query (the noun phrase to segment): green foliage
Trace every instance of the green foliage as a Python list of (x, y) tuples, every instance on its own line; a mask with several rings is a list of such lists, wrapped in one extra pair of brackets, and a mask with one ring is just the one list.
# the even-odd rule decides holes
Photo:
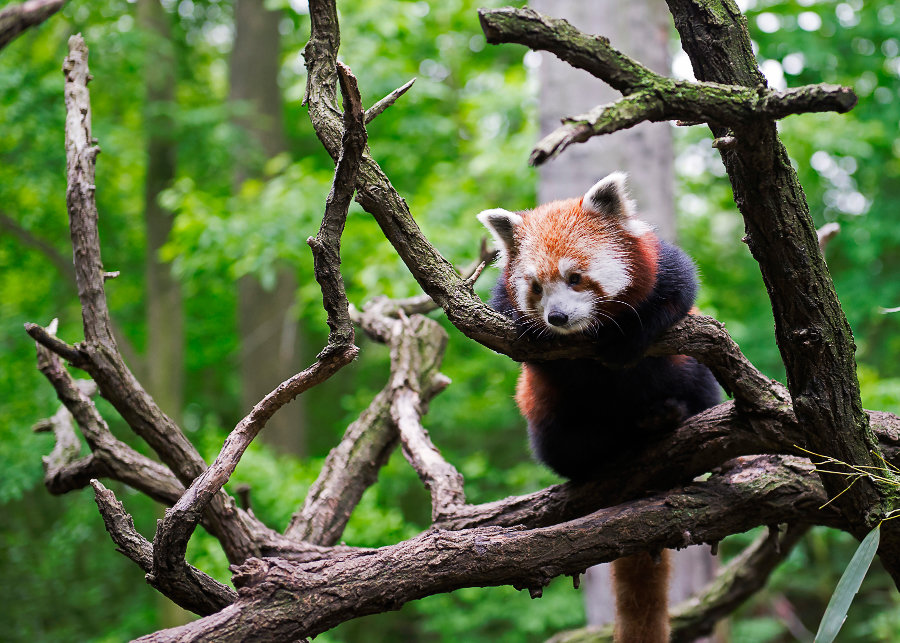
[(876, 553), (880, 539), (880, 525), (874, 529), (863, 539), (841, 578), (829, 603), (824, 614), (815, 638), (816, 643), (831, 643), (837, 635), (846, 619), (849, 608), (858, 591)]
[[(310, 27), (300, 1), (272, 0), (266, 4), (283, 10), (281, 73), (289, 151), (271, 160), (230, 123), (234, 113), (252, 114), (252, 105), (228, 106), (228, 60), (233, 32), (232, 3), (209, 0), (165, 1), (177, 62), (175, 106), (145, 105), (143, 71), (159, 43), (138, 28), (134, 3), (112, 0), (100, 3), (69, 2), (60, 14), (0, 52), (0, 210), (70, 261), (65, 205), (61, 63), (69, 34), (82, 30), (91, 50), (94, 133), (103, 149), (96, 172), (104, 264), (123, 275), (106, 286), (115, 321), (140, 356), (145, 353), (143, 196), (146, 155), (145, 114), (172, 109), (179, 173), (160, 201), (176, 218), (162, 255), (184, 287), (187, 341), (184, 428), (206, 459), (214, 458), (228, 429), (242, 416), (237, 377), (236, 278), (252, 274), (268, 285), (285, 265), (298, 275), (296, 314), (304, 329), (306, 359), (313, 359), (327, 332), (306, 238), (316, 233), (334, 167), (312, 131), (301, 103), (306, 79), (301, 53)], [(357, 73), (367, 107), (414, 76), (414, 88), (369, 126), (370, 149), (408, 203), (420, 226), (445, 256), (463, 266), (473, 260), (483, 231), (472, 214), (488, 207), (525, 208), (534, 204), (536, 174), (525, 165), (535, 134), (535, 82), (522, 63), (523, 47), (487, 47), (474, 9), (504, 2), (374, 0), (341, 1), (342, 59)], [(900, 172), (897, 1), (808, 2), (750, 2), (749, 21), (763, 66), (773, 79), (783, 72), (790, 85), (823, 81), (855, 85), (861, 104), (848, 115), (810, 115), (786, 119), (780, 128), (818, 223), (838, 221), (843, 231), (828, 247), (827, 258), (860, 346), (860, 379), (865, 406), (900, 412), (900, 375), (896, 370), (900, 316), (880, 311), (900, 304), (900, 220)], [(125, 640), (159, 627), (160, 603), (135, 566), (114, 551), (87, 490), (52, 499), (42, 488), (40, 458), (53, 447), (50, 436), (30, 433), (31, 423), (56, 411), (53, 392), (34, 367), (33, 344), (21, 324), (60, 318), (60, 335), (71, 342), (80, 339), (80, 315), (73, 285), (40, 251), (3, 232), (0, 243), (0, 511), (11, 518), (0, 526), (0, 611), (9, 640)], [(469, 341), (443, 322), (451, 338), (443, 370), (454, 383), (433, 401), (425, 423), (436, 443), (465, 476), (469, 500), (479, 502), (536, 490), (558, 479), (530, 462), (523, 423), (511, 401), (517, 365)], [(771, 376), (782, 376), (766, 291), (742, 238), (743, 231), (720, 160), (702, 129), (679, 130), (680, 237), (702, 271), (701, 309), (723, 320), (749, 357)], [(411, 603), (398, 612), (358, 619), (318, 638), (332, 643), (360, 640), (540, 640), (583, 621), (580, 594), (559, 578), (536, 601), (509, 588), (468, 589)], [(386, 349), (361, 338), (362, 358), (336, 378), (306, 395), (311, 457), (302, 461), (254, 443), (229, 484), (249, 483), (254, 512), (280, 530), (300, 504), (326, 453), (387, 379)], [(816, 622), (856, 542), (845, 534), (816, 529), (733, 624), (734, 641), (788, 641), (783, 620), (773, 605), (788, 602), (808, 629)], [(350, 545), (388, 545), (428, 528), (429, 498), (402, 457), (396, 453), (355, 512), (343, 537)], [(408, 296), (419, 290), (371, 217), (353, 205), (342, 242), (345, 281), (351, 301), (359, 306), (375, 295)], [(888, 576), (873, 568), (863, 584), (843, 631), (856, 640), (884, 640), (900, 626), (897, 599)], [(190, 542), (189, 561), (228, 583), (227, 564), (213, 538), (199, 532)], [(138, 494), (113, 484), (143, 535), (152, 536), (159, 509)], [(260, 173), (235, 190), (232, 171), (237, 148)], [(118, 436), (142, 448), (107, 404), (100, 407)], [(484, 298), (497, 273), (491, 268), (478, 285)], [(724, 552), (750, 540), (742, 535), (723, 545)]]

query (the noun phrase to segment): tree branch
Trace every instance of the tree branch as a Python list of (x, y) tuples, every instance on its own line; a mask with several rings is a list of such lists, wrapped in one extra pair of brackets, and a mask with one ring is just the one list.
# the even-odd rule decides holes
[[(29, 334), (67, 359), (80, 357), (79, 367), (84, 368), (97, 383), (103, 396), (110, 401), (133, 430), (150, 445), (184, 486), (189, 484), (207, 468), (205, 462), (177, 425), (159, 407), (141, 386), (122, 359), (113, 336), (103, 284), (105, 272), (102, 267), (97, 224), (98, 216), (94, 192), (94, 165), (99, 149), (91, 135), (91, 110), (87, 84), (91, 78), (88, 68), (88, 50), (82, 38), (76, 35), (69, 39), (69, 54), (64, 63), (66, 103), (67, 203), (75, 261), (76, 279), (82, 308), (85, 342), (78, 346), (79, 354), (75, 354), (59, 341), (49, 342), (45, 334), (31, 324), (28, 328)], [(234, 501), (223, 492), (211, 504), (215, 535), (219, 537), (230, 560), (239, 561), (259, 553), (251, 533), (252, 527), (235, 514)]]
[(7, 6), (0, 13), (0, 50), (29, 28), (40, 24), (56, 12), (65, 4), (66, 0), (30, 0), (21, 4)]
[[(785, 559), (796, 544), (809, 529), (807, 525), (789, 525), (784, 535), (780, 535), (776, 529), (771, 528), (720, 571), (710, 584), (697, 595), (673, 607), (670, 612), (671, 628), (671, 641), (678, 643), (690, 643), (713, 633), (715, 625), (730, 614), (751, 596), (764, 586), (774, 568)], [(560, 633), (548, 639), (547, 643), (598, 643), (613, 640), (613, 625), (591, 626)]]
[(132, 519), (113, 493), (96, 480), (90, 482), (95, 489), (95, 499), (107, 531), (121, 553), (140, 566), (147, 574), (148, 582), (177, 604), (199, 615), (213, 614), (237, 600), (237, 593), (229, 587), (220, 583), (192, 566), (187, 568), (193, 583), (176, 583), (168, 582), (161, 585), (156, 583), (152, 573), (153, 549), (152, 544), (137, 532)]
[[(774, 311), (776, 338), (786, 369), (794, 410), (805, 434), (801, 446), (853, 465), (880, 467), (877, 443), (861, 404), (854, 357), (855, 344), (819, 248), (817, 236), (803, 192), (772, 121), (753, 120), (734, 127), (735, 147), (720, 150), (733, 187), (735, 201), (746, 223), (748, 245), (760, 268)], [(698, 80), (756, 88), (766, 83), (756, 64), (744, 18), (732, 3), (715, 0), (667, 0)], [(866, 479), (845, 492), (840, 476), (823, 477), (825, 487), (853, 525), (853, 533), (861, 538), (897, 504), (897, 488)], [(896, 582), (900, 583), (900, 527), (886, 522), (882, 542), (882, 560)], [(712, 127), (715, 137), (725, 134), (722, 128)], [(888, 470), (882, 475), (894, 478)]]
[(327, 345), (313, 365), (285, 381), (258, 403), (228, 436), (214, 463), (196, 478), (176, 504), (168, 511), (158, 526), (154, 541), (153, 573), (156, 583), (196, 584), (185, 562), (186, 545), (204, 510), (230, 477), (247, 447), (275, 412), (298, 395), (324, 381), (354, 359), (358, 354), (348, 310), (349, 306), (340, 272), (340, 240), (354, 188), (360, 160), (366, 141), (363, 110), (355, 78), (345, 66), (339, 66), (339, 72), (344, 99), (344, 134), (331, 191), (328, 197), (319, 234), (309, 242), (314, 254), (316, 278), (320, 285), (330, 331)]
[(544, 137), (535, 147), (528, 161), (533, 165), (539, 165), (561, 153), (571, 144), (584, 142), (593, 137), (629, 128), (646, 121), (657, 122), (676, 120), (697, 124), (710, 123), (726, 126), (736, 125), (759, 119), (777, 120), (794, 114), (835, 111), (841, 113), (848, 111), (856, 104), (857, 98), (850, 88), (826, 84), (812, 85), (780, 91), (674, 80), (659, 77), (652, 87), (634, 92), (611, 104), (597, 106), (586, 114), (562, 118), (563, 126)]
[(448, 340), (446, 333), (435, 321), (421, 316), (393, 320), (390, 340), (392, 359), (392, 372), (389, 386), (392, 393), (391, 416), (398, 430), (404, 455), (430, 492), (432, 501), (432, 520), (436, 522), (441, 516), (451, 515), (456, 508), (464, 504), (463, 479), (455, 467), (446, 461), (431, 441), (421, 422), (427, 400), (434, 396), (435, 391), (443, 390), (449, 382), (438, 370)]
[(589, 566), (650, 548), (675, 548), (698, 542), (719, 540), (726, 535), (773, 520), (809, 518), (818, 522), (832, 522), (837, 516), (832, 510), (818, 510), (825, 498), (820, 486), (808, 475), (812, 468), (797, 459), (764, 456), (742, 460), (705, 482), (627, 505), (608, 508), (577, 520), (538, 529), (482, 528), (450, 532), (434, 529), (406, 542), (369, 552), (316, 563), (298, 564), (276, 559), (253, 559), (235, 570), (234, 581), (239, 591), (238, 601), (221, 612), (182, 627), (166, 630), (138, 639), (145, 642), (238, 640), (249, 627), (266, 624), (254, 631), (259, 641), (293, 640), (320, 633), (349, 618), (396, 608), (411, 600), (464, 587), (510, 585), (520, 588), (540, 588), (555, 576), (580, 572)]
[(394, 90), (382, 99), (365, 111), (365, 124), (368, 124), (389, 107), (393, 105), (398, 99), (410, 89), (417, 78), (413, 78), (402, 86)]
[(605, 37), (585, 35), (565, 21), (546, 17), (530, 9), (501, 8), (493, 10), (481, 9), (479, 15), (488, 43), (519, 43), (536, 50), (547, 50), (576, 67), (584, 69), (624, 94), (624, 98), (612, 104), (598, 106), (586, 114), (563, 118), (564, 125), (541, 140), (532, 153), (529, 163), (538, 165), (555, 156), (574, 143), (584, 142), (593, 137), (628, 128), (645, 121), (656, 122), (669, 120), (726, 125), (739, 125), (748, 121), (780, 119), (792, 114), (826, 111), (846, 112), (857, 103), (856, 95), (849, 88), (826, 84), (776, 91), (760, 87), (674, 80), (657, 74), (612, 47)]

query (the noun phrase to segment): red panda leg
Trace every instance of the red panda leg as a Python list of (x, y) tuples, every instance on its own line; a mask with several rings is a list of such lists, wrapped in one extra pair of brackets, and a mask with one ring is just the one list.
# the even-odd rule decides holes
[(650, 554), (643, 552), (615, 560), (612, 564), (612, 576), (616, 602), (616, 616), (614, 640), (618, 643), (668, 643), (670, 631), (668, 615), (667, 596), (670, 565), (670, 558), (668, 550), (662, 550), (659, 561), (655, 560)]

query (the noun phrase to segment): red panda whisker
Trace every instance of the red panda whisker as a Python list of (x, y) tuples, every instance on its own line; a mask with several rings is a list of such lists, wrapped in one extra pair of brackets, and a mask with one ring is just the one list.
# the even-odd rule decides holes
[(596, 314), (608, 319), (619, 329), (620, 333), (624, 336), (625, 332), (612, 316), (602, 312), (603, 311), (596, 311)]

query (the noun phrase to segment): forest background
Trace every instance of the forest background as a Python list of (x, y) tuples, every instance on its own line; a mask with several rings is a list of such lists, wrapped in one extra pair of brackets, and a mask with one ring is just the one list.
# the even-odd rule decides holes
[[(230, 60), (235, 34), (235, 6), (223, 0), (163, 0), (166, 33), (147, 28), (137, 1), (75, 2), (0, 53), (0, 472), (0, 612), (6, 641), (121, 641), (165, 626), (168, 610), (137, 567), (114, 551), (88, 489), (55, 498), (43, 487), (41, 457), (52, 449), (52, 437), (29, 428), (58, 407), (54, 393), (35, 368), (34, 347), (22, 324), (60, 318), (61, 333), (74, 340), (81, 322), (77, 294), (65, 270), (72, 265), (65, 208), (64, 108), (60, 68), (69, 34), (82, 32), (91, 50), (93, 124), (103, 152), (98, 160), (97, 193), (105, 268), (122, 272), (107, 288), (112, 312), (139, 376), (157, 349), (148, 330), (146, 187), (152, 138), (171, 145), (171, 179), (151, 201), (165, 210), (171, 229), (162, 247), (150, 251), (177, 283), (184, 303), (183, 385), (177, 415), (207, 461), (215, 456), (227, 431), (243, 416), (241, 346), (254, 342), (239, 322), (239, 282), (253, 280), (274, 297), (284, 273), (293, 277), (289, 309), (300, 363), (308, 363), (328, 335), (306, 239), (316, 231), (334, 167), (315, 137), (302, 104), (305, 70), (300, 52), (310, 33), (305, 1), (267, 1), (264, 8), (279, 11), (277, 76), (282, 111), (280, 152), (275, 153), (240, 125), (254, 117), (253, 106), (229, 95)], [(517, 46), (487, 46), (475, 10), (507, 2), (348, 0), (341, 2), (342, 58), (362, 79), (366, 107), (415, 76), (415, 86), (369, 128), (369, 145), (431, 240), (445, 256), (464, 266), (476, 258), (483, 231), (473, 215), (485, 208), (523, 209), (534, 205), (537, 176), (526, 161), (537, 136), (537, 69), (542, 57)], [(860, 102), (849, 114), (810, 114), (780, 121), (779, 129), (805, 190), (817, 225), (838, 222), (842, 229), (825, 254), (855, 336), (864, 407), (900, 413), (900, 311), (900, 225), (900, 2), (743, 1), (761, 66), (773, 87), (828, 82), (853, 86)], [(676, 128), (678, 237), (698, 264), (703, 283), (699, 305), (724, 323), (750, 360), (770, 376), (783, 380), (769, 303), (756, 266), (742, 240), (743, 230), (725, 173), (706, 128)], [(522, 422), (511, 400), (517, 365), (468, 340), (446, 323), (451, 343), (442, 369), (454, 383), (433, 402), (425, 423), (434, 441), (465, 476), (467, 496), (476, 503), (538, 489), (558, 479), (531, 462)], [(253, 510), (269, 524), (282, 528), (345, 428), (383, 385), (388, 359), (385, 347), (361, 339), (361, 358), (331, 381), (309, 392), (297, 413), (299, 439), (289, 447), (263, 436), (245, 455), (229, 486), (249, 485)], [(511, 588), (468, 589), (407, 604), (401, 611), (352, 620), (316, 640), (538, 641), (584, 622), (581, 594), (560, 578), (537, 601)], [(811, 532), (762, 591), (731, 620), (729, 638), (741, 641), (801, 640), (816, 624), (856, 544), (849, 535), (821, 528)], [(344, 534), (347, 544), (376, 547), (410, 537), (429, 526), (429, 498), (398, 452), (365, 496)], [(359, 305), (378, 295), (418, 295), (417, 286), (369, 216), (353, 205), (343, 240), (344, 277), (351, 302)], [(875, 563), (843, 629), (848, 640), (889, 640), (900, 628), (900, 597)], [(198, 532), (191, 541), (188, 560), (227, 583), (227, 564), (214, 540)], [(152, 534), (159, 509), (148, 499), (112, 483), (145, 535)], [(171, 98), (153, 98), (147, 78), (169, 60)], [(99, 404), (116, 434), (143, 452), (111, 407)], [(691, 74), (672, 32), (674, 74)], [(722, 543), (723, 559), (754, 536), (746, 533)], [(496, 273), (491, 270), (479, 285), (484, 298)]]

